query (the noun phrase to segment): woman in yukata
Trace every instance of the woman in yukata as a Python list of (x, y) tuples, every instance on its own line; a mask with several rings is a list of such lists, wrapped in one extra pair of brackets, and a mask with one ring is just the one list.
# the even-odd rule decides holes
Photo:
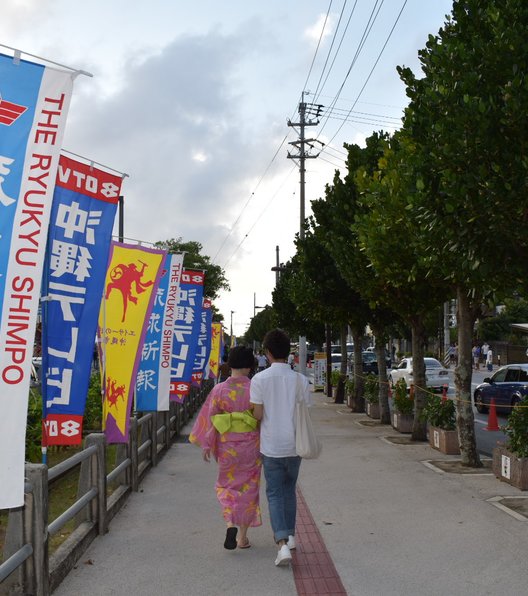
[(237, 547), (243, 549), (251, 547), (246, 534), (249, 527), (256, 527), (262, 524), (259, 502), (260, 474), (261, 476), (260, 439), (257, 421), (250, 412), (250, 380), (248, 376), (254, 365), (254, 358), (252, 350), (243, 346), (236, 346), (229, 351), (228, 363), (231, 368), (231, 376), (225, 381), (216, 385), (209, 394), (196, 419), (189, 438), (190, 442), (202, 446), (203, 458), (208, 463), (212, 454), (218, 464), (218, 477), (215, 485), (217, 497), (220, 503), (227, 528), (224, 547), (231, 550)]

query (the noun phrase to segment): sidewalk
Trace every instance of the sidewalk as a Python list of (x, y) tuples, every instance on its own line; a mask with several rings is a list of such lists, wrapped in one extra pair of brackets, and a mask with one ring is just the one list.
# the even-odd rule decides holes
[[(528, 540), (527, 525), (486, 501), (499, 495), (524, 496), (522, 492), (488, 475), (438, 473), (421, 463), (426, 460), (457, 459), (437, 453), (427, 445), (395, 445), (382, 439), (399, 434), (389, 427), (360, 425), (366, 415), (350, 413), (346, 406), (330, 403), (320, 392), (315, 394), (313, 417), (324, 445), (320, 460), (303, 462), (299, 484), (308, 513), (315, 523), (344, 586), (349, 596), (469, 596), (486, 595), (517, 596), (528, 593)], [(318, 567), (322, 557), (308, 554), (312, 532), (298, 531), (299, 543), (295, 577), (292, 569), (274, 567), (275, 551), (271, 536), (264, 490), (261, 495), (264, 526), (250, 531), (251, 549), (227, 551), (222, 547), (225, 531), (213, 487), (216, 475), (215, 466), (202, 463), (200, 449), (186, 443), (177, 443), (154, 470), (149, 473), (138, 494), (133, 494), (124, 510), (112, 521), (109, 534), (96, 540), (55, 593), (60, 596), (212, 595), (249, 596), (323, 594), (316, 579), (307, 575)]]

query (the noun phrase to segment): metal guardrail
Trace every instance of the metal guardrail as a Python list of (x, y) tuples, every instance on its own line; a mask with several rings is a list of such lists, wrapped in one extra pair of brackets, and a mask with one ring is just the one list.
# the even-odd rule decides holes
[[(146, 471), (157, 464), (160, 454), (170, 448), (173, 440), (202, 404), (213, 384), (208, 381), (201, 390), (192, 390), (184, 404), (171, 403), (170, 411), (159, 413), (153, 412), (131, 419), (129, 440), (121, 454), (121, 459), (113, 470), (106, 474), (107, 449), (104, 435), (96, 432), (87, 436), (83, 450), (49, 469), (44, 464), (26, 464), (25, 507), (10, 510), (6, 540), (4, 547), (4, 561), (0, 566), (0, 594), (33, 594), (37, 596), (48, 596), (60, 583), (82, 555), (95, 536), (106, 533), (110, 521), (132, 491), (138, 492), (139, 483)], [(73, 504), (52, 521), (48, 521), (48, 498), (54, 484), (77, 466), (80, 466), (78, 497)], [(77, 527), (58, 551), (50, 557), (48, 547), (49, 538), (58, 533), (70, 520), (78, 520)], [(107, 488), (109, 484), (116, 485), (113, 494), (107, 499)]]

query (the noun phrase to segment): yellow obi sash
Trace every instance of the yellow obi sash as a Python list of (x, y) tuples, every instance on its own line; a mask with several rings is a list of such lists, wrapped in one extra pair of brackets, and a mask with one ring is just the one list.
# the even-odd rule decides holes
[(212, 423), (218, 432), (222, 433), (231, 432), (239, 433), (250, 432), (256, 430), (258, 422), (256, 418), (254, 418), (250, 410), (241, 412), (225, 413), (213, 415), (211, 418)]

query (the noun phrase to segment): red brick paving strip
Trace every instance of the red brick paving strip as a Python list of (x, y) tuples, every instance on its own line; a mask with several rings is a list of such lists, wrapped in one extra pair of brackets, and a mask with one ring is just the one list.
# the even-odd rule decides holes
[(292, 565), (296, 588), (299, 596), (311, 595), (324, 596), (346, 596), (347, 594), (323, 540), (303, 497), (301, 490), (297, 486), (297, 498), (296, 541), (297, 547), (292, 553), (293, 560)]

